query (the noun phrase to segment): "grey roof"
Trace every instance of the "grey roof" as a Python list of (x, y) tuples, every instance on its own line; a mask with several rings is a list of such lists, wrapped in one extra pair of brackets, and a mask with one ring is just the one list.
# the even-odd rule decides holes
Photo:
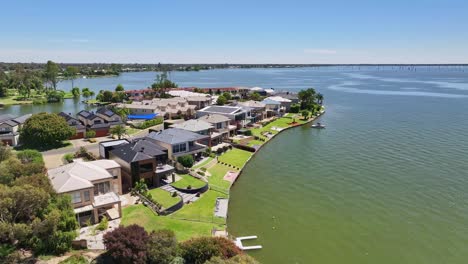
[(111, 116), (116, 115), (114, 112), (104, 107), (103, 107), (99, 109), (95, 112), (109, 117), (113, 117)]
[(88, 120), (92, 120), (97, 117), (99, 117), (95, 115), (95, 114), (86, 110), (79, 111), (77, 115), (81, 116), (86, 119)]
[(94, 161), (88, 162), (78, 161), (56, 168), (48, 170), (48, 175), (53, 187), (57, 193), (69, 192), (93, 187), (93, 181), (110, 178), (114, 177), (105, 169), (112, 168), (120, 168), (120, 165), (114, 161), (110, 160), (102, 160), (98, 161)]
[(238, 108), (240, 107), (224, 106), (209, 106), (202, 109), (199, 111), (210, 112), (214, 112), (226, 114), (231, 114), (240, 109)]
[(238, 106), (242, 107), (257, 108), (263, 108), (267, 105), (266, 104), (258, 101), (249, 100), (249, 101), (242, 102), (238, 102)]
[(222, 115), (216, 114), (207, 114), (209, 115), (205, 115), (198, 118), (199, 120), (203, 120), (210, 123), (214, 124), (215, 123), (226, 122), (231, 120), (227, 117)]
[(276, 96), (278, 96), (288, 99), (292, 100), (296, 100), (298, 99), (298, 95), (297, 93), (287, 92), (279, 92), (281, 93), (277, 93)]
[(269, 105), (281, 105), (281, 103), (277, 101), (267, 98), (263, 100), (262, 103)]
[(117, 146), (112, 150), (110, 152), (121, 159), (129, 163), (136, 161), (145, 160), (150, 159), (154, 157), (166, 154), (167, 149), (147, 139), (143, 138), (129, 144), (123, 144)]
[(178, 128), (186, 130), (195, 132), (207, 130), (213, 128), (213, 126), (211, 123), (198, 119), (192, 119), (184, 122), (171, 125), (170, 127), (174, 128)]
[(0, 122), (1, 122), (12, 119), (15, 117), (9, 114), (3, 114), (5, 115), (0, 115)]
[(194, 141), (200, 140), (205, 138), (208, 136), (203, 136), (199, 134), (189, 131), (177, 128), (172, 128), (164, 130), (157, 132), (151, 132), (148, 136), (148, 138), (169, 144), (175, 144)]
[(62, 117), (67, 121), (71, 119), (76, 119), (71, 116), (71, 115), (64, 112), (60, 112), (58, 115)]
[(22, 124), (33, 115), (31, 114), (27, 114), (22, 116), (21, 116), (14, 119), (13, 120), (20, 124)]

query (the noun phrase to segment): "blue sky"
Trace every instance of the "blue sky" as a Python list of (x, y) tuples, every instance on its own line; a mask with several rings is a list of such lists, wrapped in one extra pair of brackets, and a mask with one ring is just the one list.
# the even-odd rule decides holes
[(49, 59), (60, 62), (119, 62), (160, 63), (468, 63), (468, 1), (425, 1), (421, 0), (365, 1), (293, 1), (236, 0), (232, 1), (185, 1), (181, 0), (157, 1), (28, 1), (16, 0), (3, 2), (0, 21), (0, 61), (17, 62), (44, 62)]

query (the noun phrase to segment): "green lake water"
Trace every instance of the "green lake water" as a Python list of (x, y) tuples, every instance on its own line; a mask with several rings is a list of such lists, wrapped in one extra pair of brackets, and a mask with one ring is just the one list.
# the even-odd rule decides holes
[[(247, 166), (232, 189), (228, 220), (229, 232), (235, 236), (256, 235), (260, 238), (250, 244), (262, 244), (263, 250), (248, 252), (264, 263), (448, 263), (466, 263), (468, 259), (468, 81), (467, 67), (419, 67), (415, 68), (385, 67), (328, 67), (322, 68), (223, 70), (172, 73), (171, 78), (182, 86), (215, 87), (238, 86), (256, 86), (295, 90), (312, 86), (324, 94), (327, 113), (320, 119), (328, 128), (317, 131), (306, 126), (284, 131), (260, 150)], [(147, 87), (154, 79), (155, 73), (125, 73), (118, 77), (77, 80), (74, 84), (96, 90), (111, 89), (121, 82), (128, 90)], [(76, 113), (85, 106), (68, 99), (64, 104), (41, 106), (13, 106), (0, 109), (0, 113), (23, 113), (45, 111), (63, 111)], [(66, 89), (71, 85), (63, 81), (61, 88)]]

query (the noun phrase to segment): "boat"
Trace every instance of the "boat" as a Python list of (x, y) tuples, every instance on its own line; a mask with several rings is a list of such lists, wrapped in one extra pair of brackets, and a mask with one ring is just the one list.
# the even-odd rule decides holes
[(321, 129), (325, 128), (325, 125), (324, 125), (319, 122), (310, 126), (312, 127), (310, 128), (317, 128)]

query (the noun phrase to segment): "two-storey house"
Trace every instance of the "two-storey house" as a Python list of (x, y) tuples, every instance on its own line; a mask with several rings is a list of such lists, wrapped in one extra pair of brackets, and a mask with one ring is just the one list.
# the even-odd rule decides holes
[(24, 123), (32, 115), (30, 114), (25, 115), (15, 118), (11, 115), (7, 114), (5, 115), (0, 115), (0, 142), (6, 145), (12, 146), (16, 146), (19, 142), (19, 131)]

